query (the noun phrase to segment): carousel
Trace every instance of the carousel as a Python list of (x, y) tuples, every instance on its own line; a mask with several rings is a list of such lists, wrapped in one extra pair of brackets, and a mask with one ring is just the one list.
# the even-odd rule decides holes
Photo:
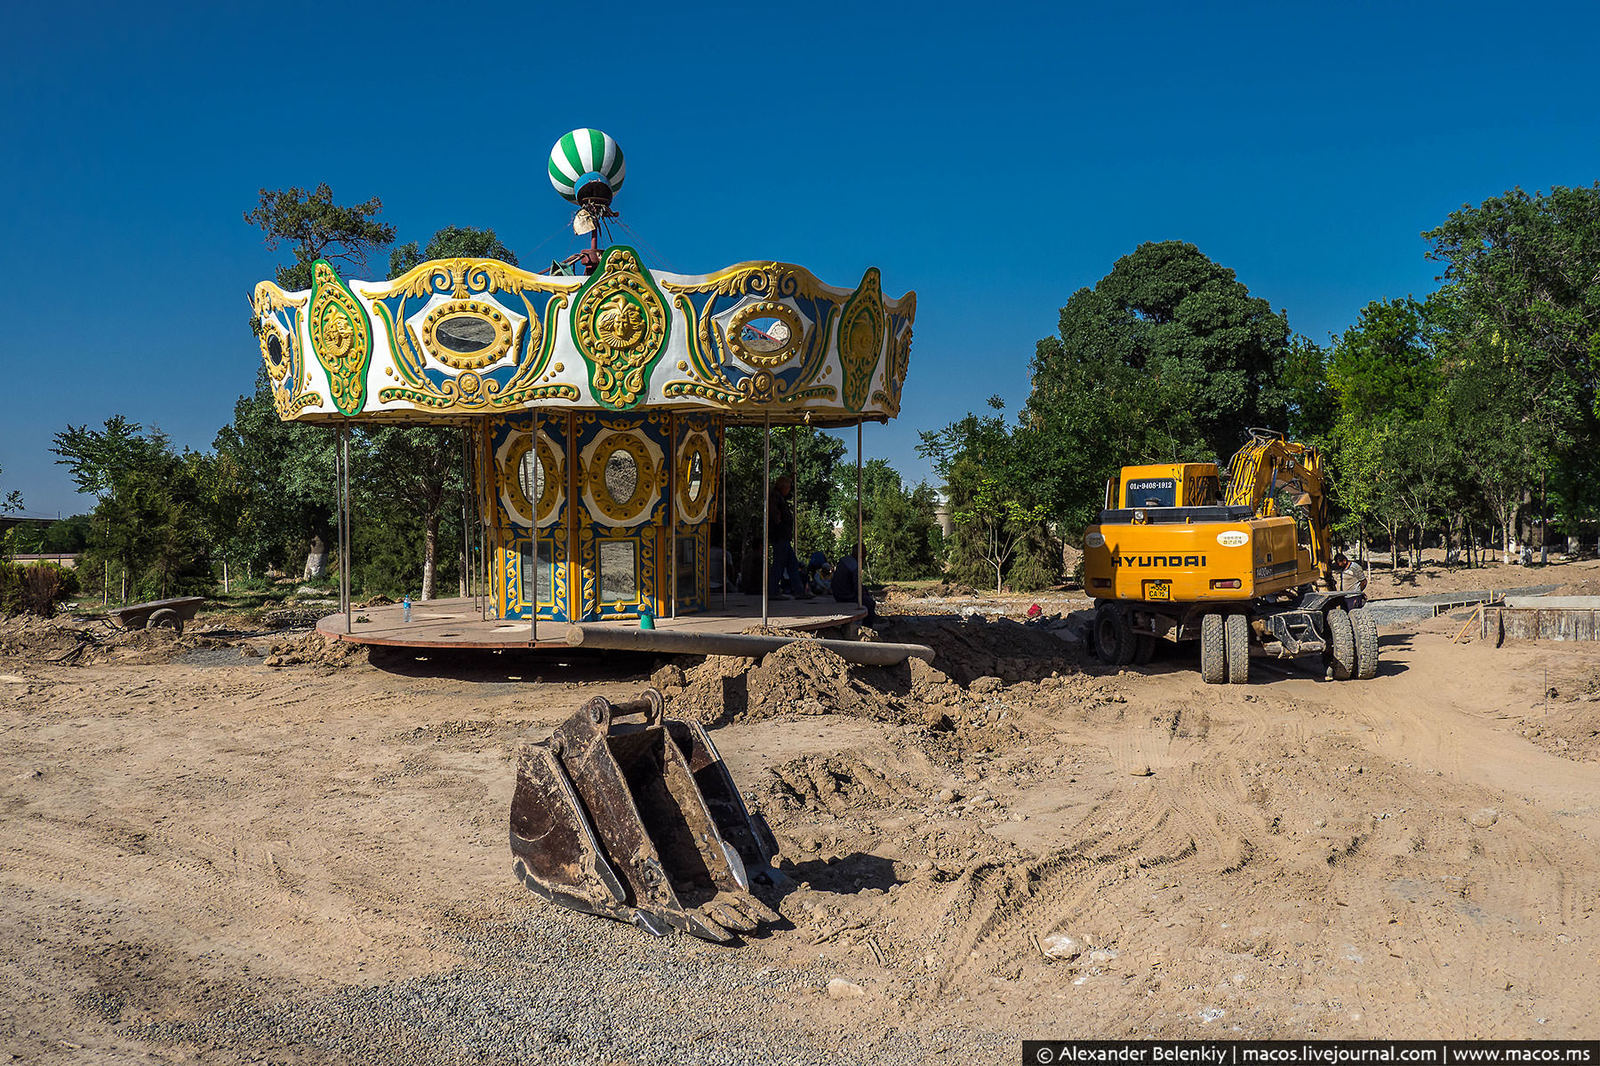
[[(646, 634), (737, 633), (755, 623), (810, 630), (845, 624), (862, 616), (858, 604), (790, 601), (774, 616), (763, 579), (761, 596), (732, 595), (713, 529), (725, 530), (724, 437), (729, 425), (755, 425), (770, 429), (790, 425), (857, 429), (857, 466), (863, 425), (897, 416), (909, 359), (916, 296), (885, 298), (877, 269), (868, 267), (853, 289), (827, 285), (800, 266), (768, 261), (745, 262), (702, 276), (654, 270), (633, 246), (606, 243), (625, 176), (624, 156), (612, 137), (582, 128), (559, 139), (547, 167), (554, 188), (575, 207), (574, 230), (589, 237), (589, 247), (537, 274), (495, 260), (450, 259), (425, 262), (393, 281), (343, 279), (326, 260), (315, 263), (311, 290), (290, 293), (267, 281), (254, 289), (260, 343), (280, 418), (329, 425), (338, 435), (340, 612), (318, 626), (327, 634), (359, 642), (397, 645), (522, 647), (571, 643), (611, 628)], [(464, 556), (473, 562), (470, 597), (355, 611), (349, 600), (349, 426), (358, 422), (460, 426), (471, 510)]]

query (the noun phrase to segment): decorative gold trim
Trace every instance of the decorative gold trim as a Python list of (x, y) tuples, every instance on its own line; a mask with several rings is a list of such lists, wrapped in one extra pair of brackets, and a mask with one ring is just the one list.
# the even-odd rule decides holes
[[(446, 366), (459, 371), (476, 371), (489, 366), (503, 358), (513, 346), (517, 335), (512, 320), (497, 303), (473, 300), (452, 300), (436, 305), (425, 317), (421, 326), (420, 343), (429, 357)], [(442, 343), (437, 336), (438, 327), (455, 318), (468, 318), (489, 323), (495, 332), (494, 338), (485, 346), (473, 352), (459, 352)], [(530, 344), (538, 344), (537, 335), (530, 337)], [(537, 322), (532, 326), (537, 332)]]
[(882, 354), (885, 325), (884, 310), (878, 269), (874, 267), (867, 270), (859, 286), (846, 302), (839, 318), (837, 348), (843, 372), (843, 402), (851, 411), (860, 411), (868, 401), (873, 377)]
[(329, 384), (335, 407), (346, 416), (360, 413), (366, 400), (366, 373), (371, 357), (371, 328), (365, 310), (349, 288), (324, 260), (318, 260), (314, 265), (313, 297), (309, 313), (309, 327), (312, 349), (328, 374)]
[(564, 492), (564, 473), (563, 464), (550, 439), (541, 428), (537, 452), (543, 472), (543, 485), (536, 510), (528, 497), (522, 476), (522, 465), (533, 449), (531, 434), (519, 434), (519, 438), (507, 453), (505, 466), (501, 474), (506, 492), (510, 495), (512, 507), (538, 529), (543, 529), (555, 523)]
[[(774, 369), (789, 361), (806, 348), (807, 331), (800, 315), (786, 304), (776, 300), (765, 300), (743, 306), (730, 317), (725, 340), (730, 353), (753, 367)], [(756, 318), (775, 318), (789, 329), (789, 336), (776, 350), (752, 349), (743, 337), (744, 329)]]
[[(262, 323), (258, 336), (258, 341), (260, 352), (270, 379), (276, 384), (282, 383), (288, 373), (293, 362), (292, 340), (287, 330), (283, 329), (275, 320), (268, 319)], [(280, 358), (275, 360), (271, 354), (269, 343), (270, 338), (278, 338), (279, 344)]]
[(258, 317), (273, 311), (304, 307), (309, 299), (309, 294), (295, 296), (288, 293), (272, 281), (262, 281), (256, 285), (253, 294), (252, 305)]
[[(676, 494), (677, 518), (679, 522), (694, 525), (703, 521), (715, 496), (715, 487), (718, 483), (717, 458), (708, 432), (702, 429), (691, 429), (684, 434), (674, 460), (677, 465)], [(698, 498), (690, 497), (689, 486), (693, 461), (697, 455), (701, 460), (701, 489)]]
[(365, 284), (362, 293), (370, 298), (380, 299), (402, 294), (419, 298), (430, 296), (438, 288), (449, 287), (456, 299), (466, 299), (470, 290), (479, 292), (520, 291), (569, 292), (580, 287), (586, 279), (557, 277), (532, 273), (497, 260), (488, 259), (454, 258), (428, 261), (387, 282)]
[(612, 409), (626, 409), (639, 405), (648, 389), (648, 375), (666, 345), (671, 321), (665, 303), (631, 249), (615, 245), (605, 253), (600, 272), (589, 279), (577, 299), (571, 317), (574, 343), (590, 366), (590, 385), (599, 402)]
[[(627, 431), (613, 431), (597, 437), (591, 445), (583, 474), (589, 499), (595, 508), (615, 525), (634, 524), (649, 507), (658, 490), (657, 485), (660, 473), (648, 442), (642, 437)], [(637, 475), (634, 490), (627, 501), (615, 501), (605, 481), (605, 469), (610, 458), (619, 449), (634, 459)]]

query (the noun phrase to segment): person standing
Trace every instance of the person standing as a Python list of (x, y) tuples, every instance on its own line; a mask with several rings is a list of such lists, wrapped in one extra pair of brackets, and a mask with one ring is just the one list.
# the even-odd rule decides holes
[(1338, 576), (1340, 591), (1364, 592), (1368, 582), (1368, 577), (1364, 568), (1358, 563), (1353, 562), (1341, 551), (1334, 557), (1334, 568)]
[(790, 499), (793, 488), (792, 479), (786, 473), (775, 480), (769, 494), (769, 538), (773, 555), (769, 576), (769, 594), (772, 599), (788, 599), (804, 595), (804, 584), (801, 564), (794, 550), (795, 516)]

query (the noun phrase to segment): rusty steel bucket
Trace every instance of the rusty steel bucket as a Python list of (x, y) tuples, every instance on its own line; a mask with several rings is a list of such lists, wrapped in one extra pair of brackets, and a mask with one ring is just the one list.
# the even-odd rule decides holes
[(536, 894), (567, 908), (628, 921), (658, 936), (676, 928), (713, 941), (728, 942), (780, 917), (751, 893), (750, 876), (767, 877), (777, 848), (764, 821), (748, 809), (703, 726), (665, 719), (661, 693), (649, 688), (640, 699), (616, 704), (594, 697), (544, 741), (522, 743), (510, 819), (510, 842), (515, 876)]

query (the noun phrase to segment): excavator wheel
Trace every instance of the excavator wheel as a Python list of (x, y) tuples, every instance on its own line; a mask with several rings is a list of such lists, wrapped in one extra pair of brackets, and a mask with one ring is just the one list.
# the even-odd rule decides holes
[(1241, 614), (1231, 614), (1226, 617), (1225, 626), (1225, 646), (1226, 650), (1228, 682), (1234, 684), (1247, 684), (1249, 677), (1250, 629), (1248, 616)]
[(1222, 684), (1228, 681), (1228, 665), (1224, 616), (1216, 612), (1203, 615), (1201, 622), (1200, 654), (1202, 680), (1208, 684)]
[(1135, 654), (1135, 635), (1132, 631), (1126, 613), (1113, 604), (1101, 605), (1096, 614), (1094, 629), (1096, 650), (1102, 661), (1112, 665), (1125, 666), (1132, 662)]
[(1350, 680), (1356, 669), (1355, 635), (1349, 613), (1343, 607), (1335, 607), (1327, 612), (1326, 619), (1329, 641), (1329, 659), (1334, 679), (1340, 681)]
[(1368, 610), (1362, 608), (1350, 613), (1354, 637), (1355, 665), (1355, 677), (1362, 680), (1369, 680), (1376, 676), (1379, 654), (1378, 626)]

